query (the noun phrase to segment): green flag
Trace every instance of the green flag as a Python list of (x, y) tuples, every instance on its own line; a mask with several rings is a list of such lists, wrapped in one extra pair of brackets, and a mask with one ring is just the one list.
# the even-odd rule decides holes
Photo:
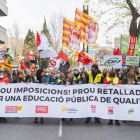
[(120, 48), (121, 52), (123, 52), (128, 53), (129, 43), (129, 38), (126, 38), (121, 35)]
[(7, 49), (9, 50), (4, 54), (7, 55), (9, 56), (9, 61), (14, 61), (13, 54), (12, 50), (11, 49)]
[(140, 34), (137, 40), (136, 48), (135, 49), (135, 53), (134, 54), (139, 56), (140, 58)]

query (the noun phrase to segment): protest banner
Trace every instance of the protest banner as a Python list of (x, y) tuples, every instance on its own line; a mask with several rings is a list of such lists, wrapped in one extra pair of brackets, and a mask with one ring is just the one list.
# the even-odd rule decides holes
[(137, 40), (137, 37), (133, 36), (130, 36), (129, 45), (128, 56), (134, 56), (135, 48)]
[(126, 56), (126, 60), (125, 64), (127, 65), (134, 66), (139, 66), (139, 57), (137, 56)]
[(41, 117), (64, 118), (80, 118), (93, 117), (97, 117), (105, 119), (126, 120), (131, 120), (140, 121), (140, 109), (139, 111), (140, 103), (140, 92), (139, 85), (107, 85), (95, 84), (97, 85), (89, 84), (80, 85), (64, 86), (51, 85), (39, 84), (35, 84), (10, 84), (8, 85), (4, 84), (0, 84), (0, 117)]
[(111, 55), (105, 55), (104, 58), (104, 68), (122, 68), (122, 56), (116, 55), (115, 56)]

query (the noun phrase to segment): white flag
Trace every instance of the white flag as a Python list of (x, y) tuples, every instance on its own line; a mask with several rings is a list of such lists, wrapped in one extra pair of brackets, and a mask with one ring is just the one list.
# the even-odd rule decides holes
[(57, 57), (58, 55), (55, 50), (51, 47), (46, 36), (44, 36), (41, 32), (40, 35), (41, 43), (38, 47), (37, 50), (41, 51), (40, 52), (40, 58), (54, 57)]
[(53, 67), (59, 68), (61, 60), (57, 59), (50, 58), (49, 67), (51, 68), (55, 68)]

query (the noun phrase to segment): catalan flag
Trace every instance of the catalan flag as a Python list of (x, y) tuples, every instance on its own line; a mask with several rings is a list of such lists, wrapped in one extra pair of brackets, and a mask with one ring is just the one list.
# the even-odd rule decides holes
[[(64, 17), (63, 24), (63, 36), (62, 45), (68, 48), (70, 47), (68, 47), (69, 45), (69, 40), (71, 33), (72, 35), (72, 30), (70, 29), (74, 26), (74, 22), (71, 21), (65, 18)], [(69, 49), (72, 51), (74, 50)]]
[(76, 23), (79, 27), (81, 31), (81, 42), (82, 42), (87, 45), (93, 47), (99, 46), (98, 45), (97, 43), (96, 45), (97, 36), (98, 38), (99, 27), (98, 23), (94, 21), (94, 18), (93, 18), (79, 10), (80, 9), (76, 8), (75, 17), (75, 25)]
[(12, 62), (0, 62), (0, 67), (3, 67), (11, 71), (12, 71)]
[(74, 52), (79, 50), (80, 48), (80, 43), (81, 33), (77, 25), (75, 24), (73, 23), (75, 22), (70, 21), (65, 18), (64, 17), (63, 24), (63, 38), (62, 45), (66, 47), (72, 51)]

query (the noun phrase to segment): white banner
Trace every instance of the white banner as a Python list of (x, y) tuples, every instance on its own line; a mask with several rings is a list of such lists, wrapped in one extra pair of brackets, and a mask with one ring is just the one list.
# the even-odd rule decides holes
[(120, 55), (114, 55), (116, 56), (112, 55), (105, 55), (104, 58), (104, 68), (113, 68), (111, 67), (115, 68), (119, 69), (117, 68), (122, 68), (122, 56)]
[(139, 85), (103, 85), (99, 84), (95, 85), (91, 84), (80, 85), (66, 86), (68, 87), (57, 85), (31, 84), (10, 84), (8, 85), (4, 84), (0, 84), (0, 117), (40, 117), (63, 118), (76, 118), (97, 117), (105, 119), (127, 120), (131, 120), (140, 121), (140, 90)]

